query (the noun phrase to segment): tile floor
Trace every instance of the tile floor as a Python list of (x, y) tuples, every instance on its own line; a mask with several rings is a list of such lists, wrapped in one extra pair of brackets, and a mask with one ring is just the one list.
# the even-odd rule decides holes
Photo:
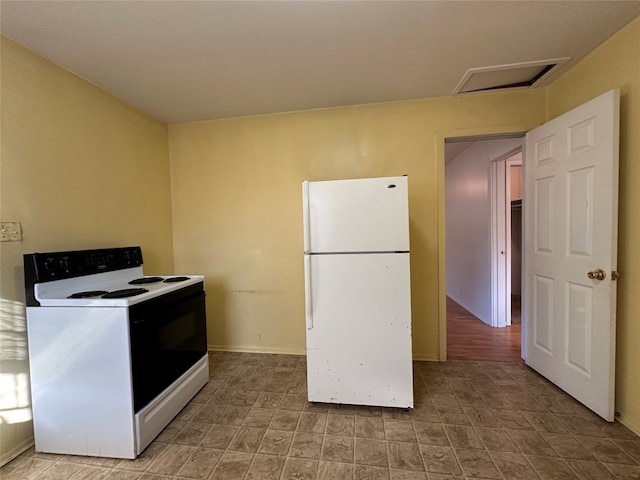
[(0, 469), (2, 480), (29, 479), (46, 480), (67, 479), (151, 480), (170, 479), (261, 480), (266, 479), (388, 480), (503, 479), (583, 479), (587, 480), (640, 479), (640, 438), (620, 424), (604, 422), (519, 362), (450, 361), (446, 363), (414, 362), (416, 407), (411, 411), (341, 405), (309, 404), (306, 400), (305, 357), (238, 353), (211, 353), (211, 380), (136, 461), (129, 460), (38, 454), (31, 450)]

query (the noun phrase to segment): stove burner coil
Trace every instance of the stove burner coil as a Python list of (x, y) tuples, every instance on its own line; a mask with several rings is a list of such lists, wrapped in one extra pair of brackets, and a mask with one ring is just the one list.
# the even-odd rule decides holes
[(104, 294), (101, 298), (121, 298), (130, 297), (142, 294), (148, 292), (148, 290), (143, 288), (133, 288), (131, 289), (126, 289), (118, 290)]
[(98, 290), (94, 291), (87, 291), (74, 293), (68, 296), (67, 298), (74, 299), (82, 298), (86, 298), (102, 296), (108, 293), (109, 292), (101, 290)]
[(163, 281), (162, 277), (155, 276), (153, 277), (144, 277), (135, 279), (128, 282), (128, 284), (133, 285), (146, 284), (155, 283)]
[(172, 277), (165, 279), (164, 280), (165, 283), (169, 283), (180, 282), (185, 281), (189, 279), (189, 277), (183, 276), (179, 276), (177, 277)]

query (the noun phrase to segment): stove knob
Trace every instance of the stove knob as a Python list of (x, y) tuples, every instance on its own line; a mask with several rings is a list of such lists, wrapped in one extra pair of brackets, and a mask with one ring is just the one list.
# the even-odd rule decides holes
[(44, 259), (44, 269), (46, 273), (50, 276), (54, 276), (56, 271), (56, 262), (55, 258), (51, 257)]
[(60, 260), (60, 266), (62, 270), (66, 273), (70, 273), (69, 264), (69, 258), (67, 257), (62, 257)]

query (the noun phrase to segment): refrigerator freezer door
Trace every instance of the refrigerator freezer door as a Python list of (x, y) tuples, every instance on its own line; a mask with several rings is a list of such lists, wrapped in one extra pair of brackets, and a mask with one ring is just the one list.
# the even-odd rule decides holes
[(409, 251), (408, 186), (406, 177), (398, 177), (312, 182), (303, 182), (305, 242), (305, 252), (318, 253), (351, 252), (384, 252)]
[(395, 254), (369, 254), (311, 255), (307, 265), (311, 292), (311, 304), (307, 310), (313, 317), (313, 322), (307, 322), (307, 373), (309, 401), (404, 408), (413, 407), (413, 399), (409, 253)]

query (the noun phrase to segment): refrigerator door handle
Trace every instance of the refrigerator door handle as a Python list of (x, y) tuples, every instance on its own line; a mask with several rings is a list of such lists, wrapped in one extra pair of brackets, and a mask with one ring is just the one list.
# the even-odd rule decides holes
[(311, 280), (311, 255), (306, 254), (308, 255), (304, 255), (305, 261), (305, 300), (306, 320), (307, 330), (312, 330), (314, 325), (313, 324), (313, 310)]
[(304, 252), (306, 253), (310, 251), (310, 215), (309, 192), (309, 181), (304, 181), (302, 185), (303, 189), (303, 211), (304, 233)]

